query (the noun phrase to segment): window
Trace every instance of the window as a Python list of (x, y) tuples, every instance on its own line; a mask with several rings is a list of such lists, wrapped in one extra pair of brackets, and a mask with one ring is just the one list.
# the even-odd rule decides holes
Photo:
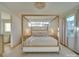
[(11, 23), (5, 23), (5, 32), (11, 32)]
[(49, 24), (49, 22), (32, 22), (27, 24), (31, 27), (32, 25), (32, 27), (35, 26), (41, 27)]
[(74, 31), (74, 16), (71, 16), (67, 18), (67, 33), (68, 37), (73, 37), (74, 33), (73, 35)]

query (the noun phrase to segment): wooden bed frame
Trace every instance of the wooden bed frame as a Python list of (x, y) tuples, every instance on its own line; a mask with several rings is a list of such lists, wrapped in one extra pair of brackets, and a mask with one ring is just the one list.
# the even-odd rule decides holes
[(22, 25), (22, 48), (23, 52), (59, 52), (60, 50), (59, 37), (57, 40), (57, 46), (48, 46), (50, 45), (46, 46), (25, 46), (24, 48), (23, 44), (24, 40), (23, 33), (23, 20), (26, 19), (29, 23), (29, 20), (24, 16), (53, 16), (51, 17), (55, 16), (56, 17), (52, 19), (54, 20), (49, 21), (51, 22), (56, 19), (58, 19), (58, 28), (59, 26), (59, 16), (57, 15), (50, 15), (38, 14), (23, 14), (22, 17), (22, 22), (21, 20), (22, 24), (21, 27)]

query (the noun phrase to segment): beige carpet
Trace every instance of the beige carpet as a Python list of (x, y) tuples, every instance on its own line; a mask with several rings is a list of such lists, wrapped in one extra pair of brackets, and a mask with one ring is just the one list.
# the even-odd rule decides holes
[(21, 47), (21, 45), (20, 45), (15, 48), (10, 48), (10, 45), (8, 44), (6, 45), (5, 46), (5, 50), (3, 56), (6, 57), (78, 57), (78, 55), (67, 48), (61, 45), (61, 50), (59, 54), (57, 53), (23, 53)]

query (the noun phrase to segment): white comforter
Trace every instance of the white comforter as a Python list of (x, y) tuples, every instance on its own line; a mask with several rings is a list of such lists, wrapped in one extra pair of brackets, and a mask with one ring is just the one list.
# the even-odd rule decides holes
[(26, 40), (24, 43), (24, 46), (31, 45), (48, 45), (57, 46), (57, 40), (55, 38), (51, 37), (38, 37), (32, 36), (27, 39)]

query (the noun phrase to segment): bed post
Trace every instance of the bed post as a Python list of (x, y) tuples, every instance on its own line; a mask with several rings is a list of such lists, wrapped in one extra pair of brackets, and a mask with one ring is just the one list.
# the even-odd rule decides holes
[[(61, 49), (60, 44), (60, 35), (58, 38), (59, 50), (59, 54)], [(59, 27), (59, 15), (58, 17), (58, 29)], [(59, 30), (60, 30), (60, 29), (59, 28)], [(60, 34), (60, 33), (59, 32), (59, 34)]]
[(22, 33), (21, 40), (22, 44), (21, 45), (21, 49), (23, 45), (23, 17), (25, 16), (21, 15), (21, 35)]

